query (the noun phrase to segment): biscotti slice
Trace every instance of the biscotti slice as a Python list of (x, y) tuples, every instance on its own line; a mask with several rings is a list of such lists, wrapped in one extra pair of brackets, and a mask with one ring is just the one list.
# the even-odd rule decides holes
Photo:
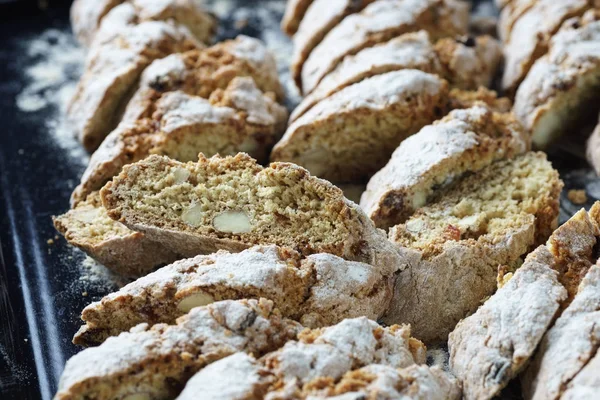
[(438, 190), (457, 180), (465, 173), (477, 171), (500, 159), (510, 158), (529, 150), (529, 136), (511, 114), (493, 112), (484, 103), (464, 110), (455, 110), (441, 120), (425, 127), (419, 132), (403, 141), (393, 154), (387, 165), (372, 177), (362, 195), (360, 205), (378, 227), (385, 229), (403, 222), (417, 209), (427, 204), (432, 195)]
[(407, 69), (375, 76), (345, 88), (318, 103), (289, 126), (282, 139), (276, 144), (271, 155), (272, 161), (289, 161), (306, 167), (313, 175), (336, 182), (359, 182), (366, 179), (384, 165), (401, 141), (441, 116), (448, 97), (448, 83), (437, 76), (416, 70)]
[(297, 252), (272, 246), (256, 246), (239, 253), (218, 252), (214, 254), (176, 262), (138, 280), (86, 307), (82, 313), (82, 319), (87, 325), (82, 329), (83, 335), (75, 335), (75, 344), (93, 344), (85, 337), (102, 338), (102, 331), (106, 337), (119, 334), (140, 323), (171, 323), (194, 307), (228, 299), (268, 298), (273, 301), (283, 316), (299, 321), (306, 327), (321, 327), (335, 324), (346, 318), (365, 316), (372, 319), (378, 319), (386, 309), (393, 283), (393, 277), (386, 277), (369, 264), (347, 261), (333, 255), (324, 253), (312, 255), (303, 260)]
[(171, 263), (180, 258), (177, 254), (161, 244), (148, 240), (142, 233), (131, 231), (123, 225), (109, 218), (100, 200), (99, 192), (92, 192), (85, 200), (66, 213), (53, 219), (55, 227), (65, 238), (69, 243), (81, 249), (87, 254), (117, 274), (128, 277), (138, 277), (146, 274), (157, 266)]
[(103, 18), (115, 7), (125, 2), (130, 3), (134, 8), (138, 22), (154, 20), (171, 20), (188, 28), (197, 39), (204, 43), (210, 42), (216, 30), (217, 22), (215, 18), (200, 7), (200, 2), (192, 0), (154, 0), (150, 2), (142, 0), (75, 0), (72, 5), (70, 15), (72, 28), (77, 38), (82, 45), (89, 46), (92, 42)]
[(384, 321), (391, 323), (410, 323), (416, 335), (427, 343), (445, 340), (460, 319), (475, 311), (483, 299), (493, 294), (496, 288), (497, 267), (503, 265), (516, 267), (520, 257), (533, 247), (545, 242), (557, 224), (559, 201), (562, 183), (544, 154), (530, 152), (510, 160), (499, 161), (437, 193), (429, 204), (419, 209), (403, 224), (392, 227), (389, 238), (398, 245), (409, 267), (398, 275), (394, 297)]
[(513, 277), (479, 308), (476, 313), (461, 321), (449, 336), (450, 364), (452, 371), (463, 383), (465, 399), (492, 399), (526, 366), (546, 331), (574, 297), (581, 281), (591, 267), (594, 261), (597, 242), (600, 237), (600, 203), (597, 203), (588, 214), (584, 209), (580, 211), (552, 234), (547, 243), (528, 255), (523, 265), (515, 272)]
[(453, 0), (407, 0), (403, 1), (387, 0), (379, 0), (366, 7), (362, 12), (348, 16), (338, 25), (330, 31), (320, 43), (313, 50), (304, 64), (301, 76), (301, 86), (303, 94), (307, 94), (311, 92), (326, 74), (330, 72), (345, 56), (355, 54), (363, 49), (388, 40), (405, 33), (422, 29), (428, 31), (434, 40), (441, 37), (467, 33), (469, 4)]
[(547, 148), (561, 136), (572, 132), (589, 118), (596, 118), (598, 110), (597, 104), (600, 100), (600, 14), (591, 10), (582, 17), (569, 20), (550, 42), (550, 51), (534, 64), (526, 78), (517, 91), (514, 108), (516, 116), (525, 127), (532, 132), (534, 145), (540, 148)]
[(317, 86), (292, 112), (290, 121), (293, 122), (320, 101), (345, 88), (364, 79), (380, 74), (403, 69), (417, 69), (425, 72), (437, 74), (441, 77), (449, 80), (450, 85), (463, 89), (476, 89), (480, 86), (488, 86), (501, 58), (501, 48), (498, 42), (490, 37), (484, 36), (474, 39), (458, 39), (446, 38), (439, 41), (434, 45), (430, 40), (429, 35), (426, 30), (402, 35), (387, 42), (362, 50), (355, 55), (345, 57)]
[(297, 31), (300, 24), (306, 12), (311, 4), (312, 4), (313, 0), (288, 0), (286, 3), (286, 7), (281, 23), (281, 30), (289, 36), (293, 36)]
[(141, 77), (139, 87), (127, 105), (123, 120), (128, 121), (134, 121), (146, 117), (151, 117), (155, 109), (156, 102), (166, 93), (174, 91), (182, 91), (190, 95), (208, 99), (212, 93), (219, 89), (226, 89), (230, 82), (237, 77), (251, 77), (258, 88), (264, 93), (271, 92), (279, 99), (283, 99), (283, 90), (280, 82), (274, 57), (260, 40), (241, 35), (232, 40), (228, 40), (204, 49), (193, 50), (185, 53), (171, 55), (163, 59), (154, 61), (144, 72)]
[(571, 384), (576, 383), (577, 376), (585, 370), (597, 355), (600, 344), (600, 265), (597, 264), (591, 267), (583, 279), (572, 302), (544, 337), (534, 358), (521, 380), (524, 395), (529, 399), (554, 399), (565, 398), (563, 394)]
[(280, 347), (289, 340), (294, 339), (302, 326), (282, 318), (270, 301), (243, 300), (238, 301), (225, 301), (194, 309), (187, 315), (178, 319), (176, 325), (160, 324), (150, 328), (145, 324), (140, 324), (129, 332), (108, 339), (100, 346), (84, 350), (73, 357), (66, 364), (55, 399), (60, 400), (89, 398), (106, 399), (123, 399), (127, 398), (162, 399), (174, 398), (181, 390), (186, 382), (194, 373), (213, 362), (238, 352), (246, 352), (259, 357)]
[(514, 0), (501, 9), (500, 12), (497, 23), (497, 33), (499, 38), (505, 43), (509, 42), (512, 29), (516, 21), (526, 12), (536, 4), (537, 0)]
[[(149, 21), (137, 25), (124, 27), (110, 40), (93, 47), (90, 51), (83, 76), (77, 86), (75, 94), (68, 107), (67, 118), (73, 130), (88, 151), (94, 151), (102, 141), (118, 123), (124, 106), (142, 72), (153, 60), (164, 57), (172, 53), (185, 51), (197, 47), (186, 30), (162, 21)], [(124, 8), (133, 8), (127, 3), (113, 9), (111, 13), (118, 13)], [(106, 18), (110, 18), (110, 13)]]
[(303, 20), (300, 24), (298, 30), (293, 37), (293, 53), (290, 68), (292, 77), (300, 89), (301, 87), (301, 74), (304, 63), (314, 48), (319, 44), (329, 31), (335, 27), (345, 17), (361, 10), (374, 0), (314, 0), (308, 9)]
[(579, 16), (589, 9), (592, 1), (588, 0), (557, 1), (552, 0), (537, 0), (534, 5), (518, 18), (512, 29), (510, 37), (504, 48), (505, 67), (501, 85), (505, 91), (514, 94), (536, 60), (548, 51), (548, 41), (558, 30), (564, 21), (572, 17)]
[(304, 256), (317, 253), (330, 253), (351, 261), (359, 261), (374, 265), (385, 275), (394, 273), (401, 264), (395, 247), (386, 240), (383, 232), (377, 229), (356, 204), (346, 199), (341, 190), (328, 182), (311, 176), (305, 169), (289, 163), (273, 163), (265, 169), (246, 154), (241, 153), (233, 157), (215, 156), (209, 159), (200, 154), (198, 163), (183, 163), (158, 156), (152, 156), (140, 162), (126, 166), (119, 175), (102, 189), (101, 194), (109, 216), (187, 256), (210, 253), (220, 249), (237, 252), (258, 244), (273, 244), (294, 249)]
[(114, 131), (110, 133), (96, 152), (92, 156), (89, 164), (71, 198), (71, 202), (75, 205), (84, 199), (91, 191), (99, 190), (107, 182), (120, 172), (123, 166), (143, 159), (152, 154), (165, 155), (181, 161), (195, 161), (199, 152), (209, 156), (216, 154), (228, 155), (243, 151), (262, 161), (266, 161), (269, 150), (281, 135), (288, 114), (284, 107), (275, 102), (269, 94), (263, 94), (256, 86), (251, 77), (233, 78), (224, 90), (218, 89), (207, 99), (180, 91), (166, 92), (151, 105), (152, 115), (133, 122), (123, 121)]

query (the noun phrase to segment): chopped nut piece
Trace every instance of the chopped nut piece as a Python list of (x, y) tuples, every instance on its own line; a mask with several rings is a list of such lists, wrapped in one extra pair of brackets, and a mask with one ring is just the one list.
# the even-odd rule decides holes
[(195, 293), (183, 299), (178, 305), (178, 309), (186, 313), (192, 309), (196, 307), (205, 306), (214, 302), (214, 298), (210, 295), (205, 293)]
[(579, 205), (584, 204), (588, 201), (587, 196), (585, 190), (579, 190), (571, 189), (573, 190), (569, 190), (567, 196), (569, 200), (573, 203)]
[(189, 225), (195, 227), (201, 225), (202, 221), (202, 204), (195, 204), (182, 213), (181, 217), (184, 222)]
[(218, 215), (214, 218), (213, 223), (214, 228), (221, 232), (225, 232), (237, 234), (238, 233), (246, 233), (252, 231), (252, 226), (249, 218), (244, 212), (240, 211), (227, 211)]

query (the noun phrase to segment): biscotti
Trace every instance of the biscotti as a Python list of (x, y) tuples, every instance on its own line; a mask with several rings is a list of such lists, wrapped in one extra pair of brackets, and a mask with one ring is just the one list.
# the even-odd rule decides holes
[(355, 54), (363, 49), (388, 40), (405, 33), (422, 29), (428, 31), (434, 40), (441, 37), (466, 33), (468, 22), (468, 5), (459, 1), (451, 0), (408, 0), (404, 1), (386, 0), (380, 0), (369, 5), (362, 12), (350, 15), (328, 33), (322, 41), (316, 46), (307, 59), (303, 66), (301, 76), (301, 85), (302, 93), (306, 95), (312, 91), (325, 75), (331, 71), (345, 56)]
[(566, 22), (563, 27), (551, 40), (548, 53), (536, 62), (517, 91), (514, 108), (516, 115), (525, 128), (532, 132), (534, 145), (540, 148), (546, 148), (555, 143), (560, 136), (575, 129), (588, 117), (596, 118), (597, 108), (588, 106), (597, 103), (600, 84), (600, 20), (598, 12), (589, 11), (581, 18), (575, 18)]
[(197, 371), (213, 362), (238, 352), (246, 352), (259, 357), (280, 347), (297, 335), (301, 326), (291, 321), (283, 319), (269, 301), (243, 300), (239, 301), (225, 301), (194, 309), (187, 315), (178, 319), (176, 326), (162, 324), (149, 328), (143, 323), (130, 331), (109, 339), (97, 347), (84, 350), (70, 359), (67, 363), (59, 384), (56, 400), (91, 398), (105, 399), (124, 398), (137, 395), (151, 400), (156, 399), (174, 398), (181, 390), (186, 381)]
[(388, 72), (404, 69), (416, 69), (437, 75), (448, 80), (451, 86), (463, 89), (476, 89), (480, 86), (488, 86), (501, 58), (501, 49), (498, 41), (486, 36), (474, 39), (467, 38), (463, 44), (460, 39), (444, 38), (433, 45), (428, 34), (425, 30), (402, 35), (387, 42), (362, 50), (355, 55), (345, 57), (316, 87), (294, 110), (290, 118), (291, 123), (320, 101), (345, 88), (364, 79)]
[(558, 30), (564, 21), (572, 17), (579, 16), (589, 9), (593, 1), (587, 0), (558, 1), (552, 0), (536, 0), (530, 8), (517, 18), (511, 30), (510, 38), (506, 43), (504, 50), (505, 63), (504, 74), (502, 80), (503, 90), (514, 94), (519, 85), (523, 80), (536, 60), (548, 51), (548, 41)]
[(437, 193), (429, 204), (419, 209), (405, 223), (391, 228), (389, 236), (398, 246), (409, 267), (399, 274), (390, 308), (383, 320), (390, 323), (410, 323), (416, 335), (427, 343), (445, 340), (460, 319), (475, 311), (483, 299), (495, 292), (498, 265), (516, 267), (520, 257), (533, 247), (545, 242), (556, 226), (562, 183), (543, 153), (527, 153), (510, 160), (499, 161)]
[(600, 237), (599, 216), (600, 202), (588, 213), (582, 210), (554, 232), (547, 243), (528, 255), (525, 262), (503, 286), (472, 315), (461, 321), (449, 336), (450, 366), (455, 375), (462, 381), (465, 399), (490, 399), (497, 395), (528, 363), (546, 331), (576, 294), (581, 281), (592, 266), (597, 241)]
[[(181, 161), (196, 161), (199, 152), (209, 156), (219, 153), (223, 155), (235, 154), (241, 150), (262, 161), (266, 160), (269, 149), (281, 135), (287, 116), (287, 111), (273, 99), (271, 95), (262, 93), (250, 77), (236, 77), (224, 88), (213, 91), (208, 99), (178, 91), (167, 91), (159, 96), (155, 93), (151, 102), (135, 103), (142, 104), (138, 109), (143, 108), (152, 111), (151, 115), (132, 122), (124, 121), (111, 133), (107, 137), (99, 148), (93, 155), (80, 183), (73, 193), (71, 199), (73, 206), (83, 200), (92, 191), (98, 190), (114, 176), (118, 174), (124, 165), (141, 160), (152, 154), (162, 154)], [(150, 68), (150, 74), (175, 60), (179, 56), (174, 56), (160, 61), (154, 68)]]
[[(190, 50), (198, 46), (186, 29), (161, 21), (150, 21), (135, 25), (127, 25), (119, 27), (118, 33), (114, 33), (110, 39), (94, 46), (89, 52), (84, 74), (76, 87), (75, 94), (68, 107), (67, 119), (74, 132), (88, 151), (94, 151), (102, 141), (119, 122), (122, 110), (144, 69), (153, 61), (173, 53)], [(122, 4), (111, 11), (105, 18), (104, 23), (110, 23), (111, 16), (123, 13), (130, 14), (135, 12), (130, 4)]]
[(317, 327), (333, 325), (346, 318), (365, 316), (371, 319), (378, 319), (387, 308), (393, 284), (393, 276), (384, 276), (375, 268), (367, 264), (349, 261), (330, 254), (314, 254), (302, 260), (298, 253), (274, 246), (256, 246), (242, 252), (233, 254), (222, 251), (209, 255), (176, 262), (138, 280), (86, 307), (82, 313), (82, 319), (86, 324), (75, 337), (74, 342), (78, 344), (90, 345), (109, 336), (116, 335), (140, 323), (171, 323), (194, 307), (228, 299), (266, 298), (273, 301), (283, 316), (299, 321), (306, 327)]
[(143, 234), (129, 230), (123, 225), (109, 218), (100, 200), (99, 192), (92, 192), (87, 198), (65, 214), (54, 218), (54, 225), (69, 243), (77, 247), (106, 267), (122, 276), (133, 278), (145, 275), (157, 266), (171, 263), (181, 258), (176, 253), (159, 243), (148, 240)]
[[(135, 13), (138, 22), (154, 20), (170, 20), (187, 27), (199, 42), (207, 43), (211, 40), (216, 30), (217, 22), (213, 16), (202, 9), (197, 1), (191, 0), (155, 0), (151, 2), (140, 0), (128, 0), (127, 3), (133, 6)], [(71, 25), (75, 35), (81, 44), (88, 46), (92, 43), (103, 18), (115, 7), (124, 2), (123, 0), (75, 0), (72, 5), (70, 14)]]
[(351, 261), (365, 262), (381, 269), (383, 274), (394, 273), (399, 266), (398, 252), (381, 231), (377, 229), (357, 205), (344, 198), (342, 191), (328, 182), (311, 176), (305, 169), (292, 164), (273, 163), (265, 169), (245, 154), (241, 153), (235, 156), (206, 158), (201, 154), (198, 163), (182, 163), (155, 155), (123, 168), (122, 172), (102, 189), (101, 194), (109, 216), (186, 256), (210, 253), (220, 249), (238, 252), (257, 244), (273, 244), (294, 249), (305, 256), (317, 253), (330, 253)]
[(477, 171), (496, 161), (523, 153), (529, 149), (529, 136), (511, 114), (493, 112), (484, 103), (464, 110), (455, 110), (439, 121), (425, 127), (419, 132), (403, 141), (392, 155), (388, 164), (371, 178), (361, 198), (361, 207), (378, 227), (386, 229), (403, 222), (417, 209), (427, 204), (432, 195), (438, 190), (459, 179), (464, 173)]

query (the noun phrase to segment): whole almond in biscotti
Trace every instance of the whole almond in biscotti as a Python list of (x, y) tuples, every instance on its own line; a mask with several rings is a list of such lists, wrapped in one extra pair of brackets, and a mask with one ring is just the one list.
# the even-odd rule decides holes
[[(137, 102), (145, 111), (152, 110), (151, 115), (131, 122), (125, 120), (108, 136), (93, 155), (80, 183), (71, 196), (73, 206), (83, 200), (92, 191), (99, 190), (114, 176), (120, 172), (123, 166), (146, 158), (149, 154), (162, 154), (181, 161), (195, 161), (199, 152), (210, 156), (216, 154), (228, 155), (243, 151), (262, 161), (266, 160), (269, 149), (281, 135), (287, 116), (285, 108), (273, 100), (271, 94), (263, 94), (250, 77), (236, 77), (223, 89), (215, 89), (208, 99), (178, 91), (167, 91), (149, 102)], [(153, 72), (157, 69), (163, 70), (165, 64), (169, 65), (180, 57), (175, 55), (159, 61), (155, 68), (149, 67)]]
[(313, 0), (290, 0), (286, 2), (286, 7), (281, 23), (281, 30), (289, 36), (293, 36), (296, 32), (306, 12), (311, 4), (312, 4)]
[[(302, 259), (298, 253), (274, 246), (255, 246), (239, 253), (218, 252), (211, 255), (182, 260), (160, 269), (87, 306), (82, 313), (82, 319), (86, 324), (74, 338), (76, 344), (90, 345), (125, 331), (140, 323), (174, 323), (175, 319), (196, 307), (227, 299), (266, 298), (273, 301), (284, 317), (297, 320), (307, 327), (319, 327), (333, 325), (346, 318), (365, 316), (374, 320), (380, 317), (387, 308), (393, 284), (393, 276), (385, 276), (370, 264), (348, 261), (327, 253), (315, 254)], [(154, 310), (151, 314), (146, 313), (148, 309)]]
[(528, 150), (530, 146), (530, 138), (511, 114), (494, 112), (486, 105), (481, 103), (464, 110), (454, 110), (447, 116), (431, 125), (424, 127), (421, 131), (402, 142), (394, 152), (388, 164), (371, 178), (361, 198), (361, 206), (378, 227), (385, 229), (403, 222), (417, 209), (427, 204), (429, 199), (440, 189), (456, 181), (466, 173), (477, 171), (498, 160), (514, 157)]
[(548, 54), (537, 60), (518, 89), (515, 99), (514, 111), (519, 120), (532, 134), (534, 146), (543, 149), (552, 146), (562, 136), (569, 135), (589, 119), (597, 117), (600, 88), (600, 14), (596, 11), (589, 11), (583, 17), (571, 19), (564, 24), (562, 28), (550, 41)]
[(393, 273), (404, 266), (398, 258), (398, 251), (373, 224), (357, 205), (344, 197), (342, 191), (328, 182), (311, 176), (304, 168), (288, 163), (273, 163), (265, 169), (246, 154), (241, 153), (235, 156), (206, 158), (201, 154), (198, 163), (183, 163), (155, 155), (123, 168), (122, 172), (102, 189), (101, 194), (110, 217), (123, 223), (131, 229), (145, 233), (150, 239), (160, 241), (179, 253), (190, 257), (213, 252), (220, 249), (238, 252), (257, 244), (273, 244), (294, 249), (305, 256), (317, 253), (328, 253), (353, 261), (364, 262), (375, 266), (386, 275)]
[(186, 382), (195, 372), (216, 361), (238, 352), (246, 352), (259, 357), (277, 349), (296, 336), (302, 327), (295, 322), (282, 318), (278, 310), (274, 309), (272, 303), (263, 299), (219, 302), (203, 307), (197, 307), (188, 314), (178, 319), (176, 325), (159, 324), (151, 328), (142, 323), (130, 331), (109, 339), (99, 346), (84, 350), (68, 360), (61, 377), (55, 399), (61, 400), (89, 398), (108, 399), (166, 399), (176, 397)]
[(505, 65), (502, 86), (505, 91), (514, 94), (521, 83), (525, 78), (535, 61), (548, 51), (548, 41), (559, 29), (564, 21), (572, 17), (579, 16), (592, 7), (593, 0), (575, 0), (566, 2), (550, 0), (539, 0), (516, 20), (511, 31), (510, 38), (506, 43), (504, 50)]
[[(582, 280), (591, 270), (595, 257), (595, 248), (600, 235), (600, 202), (588, 212), (581, 210), (553, 233), (547, 243), (528, 255), (525, 262), (503, 286), (472, 315), (461, 321), (449, 336), (450, 366), (455, 375), (463, 382), (464, 395), (466, 399), (490, 399), (497, 395), (529, 362), (547, 330), (576, 296)], [(540, 378), (540, 388), (544, 385)]]
[(302, 67), (300, 87), (305, 95), (311, 92), (324, 77), (346, 56), (355, 54), (363, 49), (388, 40), (405, 33), (422, 29), (428, 31), (432, 36), (434, 40), (441, 37), (467, 33), (469, 4), (453, 0), (408, 0), (404, 1), (386, 0), (381, 0), (373, 3), (360, 12), (347, 17), (327, 34), (323, 40), (315, 47)]
[(498, 161), (438, 192), (429, 204), (417, 210), (406, 222), (390, 229), (390, 239), (397, 244), (409, 267), (399, 274), (390, 308), (383, 320), (390, 323), (410, 323), (416, 335), (427, 343), (444, 341), (460, 320), (476, 310), (482, 300), (495, 292), (498, 266), (516, 267), (523, 255), (533, 247), (545, 242), (557, 224), (562, 183), (544, 154), (530, 152), (510, 160)]
[[(120, 120), (124, 107), (136, 86), (137, 81), (145, 68), (153, 61), (171, 54), (196, 48), (199, 44), (194, 40), (186, 29), (161, 21), (148, 21), (136, 25), (116, 23), (111, 36), (91, 48), (86, 62), (84, 74), (80, 80), (67, 110), (67, 119), (75, 134), (89, 152), (94, 151)], [(132, 17), (134, 10), (130, 4), (123, 4), (111, 10), (102, 23), (112, 27), (112, 20), (124, 17)]]
[(77, 206), (60, 216), (54, 218), (54, 225), (69, 243), (81, 249), (87, 254), (112, 271), (122, 276), (135, 278), (147, 274), (159, 265), (163, 265), (173, 262), (181, 257), (159, 243), (148, 240), (146, 236), (141, 233), (132, 231), (121, 224), (109, 218), (101, 202), (99, 192), (91, 192), (84, 201), (79, 202)]
[[(200, 7), (200, 3), (193, 0), (154, 0), (150, 2), (142, 0), (128, 0), (127, 3), (133, 6), (137, 22), (156, 20), (162, 21), (167, 20), (173, 21), (188, 28), (198, 41), (205, 43), (210, 42), (216, 30), (217, 22), (215, 18)], [(123, 0), (75, 0), (72, 5), (70, 13), (71, 25), (75, 35), (82, 45), (88, 46), (92, 43), (104, 17), (114, 8), (123, 3)]]

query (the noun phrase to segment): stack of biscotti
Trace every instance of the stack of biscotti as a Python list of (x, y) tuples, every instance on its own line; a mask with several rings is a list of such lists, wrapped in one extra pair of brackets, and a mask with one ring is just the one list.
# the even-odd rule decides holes
[[(337, 183), (363, 183), (384, 165), (400, 142), (453, 109), (465, 106), (464, 102), (454, 101), (456, 97), (464, 98), (465, 93), (458, 93), (450, 89), (473, 91), (490, 84), (501, 58), (501, 47), (495, 39), (487, 36), (476, 38), (465, 37), (468, 26), (468, 4), (455, 0), (365, 1), (338, 0), (334, 1), (317, 0), (310, 2), (289, 1), (283, 27), (285, 32), (293, 34), (294, 50), (292, 73), (302, 94), (306, 96), (292, 114), (287, 131), (270, 156), (272, 160), (293, 162), (306, 168), (313, 174)], [(489, 99), (491, 94), (478, 91), (479, 100)]]
[(600, 266), (596, 263), (598, 241), (600, 237), (600, 203), (596, 203), (589, 212), (582, 210), (554, 232), (546, 243), (528, 255), (523, 265), (511, 276), (504, 278), (502, 287), (472, 315), (460, 322), (449, 337), (450, 361), (451, 370), (462, 383), (465, 399), (492, 399), (514, 378), (520, 377), (525, 399), (594, 398), (599, 386), (599, 357), (597, 351), (600, 340)]
[[(121, 122), (106, 138), (91, 158), (90, 163), (72, 197), (72, 211), (56, 219), (56, 227), (73, 244), (79, 247), (108, 267), (123, 275), (136, 277), (143, 275), (157, 265), (175, 261), (179, 257), (172, 251), (164, 251), (162, 244), (149, 241), (141, 234), (129, 231), (125, 227), (106, 218), (95, 193), (127, 164), (140, 160), (151, 154), (163, 154), (182, 161), (195, 161), (200, 152), (210, 156), (218, 153), (225, 155), (244, 151), (261, 160), (266, 160), (269, 149), (282, 133), (288, 112), (276, 102), (283, 97), (274, 59), (259, 40), (243, 36), (210, 47), (168, 56), (154, 62), (143, 72), (136, 91), (127, 105)], [(131, 248), (128, 256), (119, 251), (125, 244)], [(156, 245), (156, 252), (147, 251)]]
[[(301, 331), (302, 325), (285, 318), (267, 299), (254, 300), (224, 301), (195, 308), (172, 325), (158, 324), (151, 327), (141, 324), (115, 337), (110, 338), (97, 347), (86, 349), (68, 361), (55, 398), (63, 400), (92, 397), (106, 399), (119, 398), (172, 399), (179, 395), (183, 398), (226, 398), (241, 399), (250, 392), (256, 398), (263, 398), (270, 392), (269, 398), (306, 398), (311, 395), (328, 397), (339, 391), (378, 391), (379, 385), (402, 392), (411, 390), (439, 392), (440, 398), (459, 398), (460, 387), (454, 378), (438, 369), (424, 366), (426, 349), (421, 342), (411, 337), (410, 327), (396, 325), (385, 328), (364, 317), (344, 320), (338, 324), (327, 328)], [(350, 389), (346, 386), (353, 376), (366, 378), (373, 374), (380, 379), (376, 382), (364, 382), (364, 387)], [(410, 384), (406, 389), (388, 383), (389, 378), (403, 385)], [(201, 383), (215, 379), (205, 389)], [(229, 370), (223, 376), (224, 368)]]

